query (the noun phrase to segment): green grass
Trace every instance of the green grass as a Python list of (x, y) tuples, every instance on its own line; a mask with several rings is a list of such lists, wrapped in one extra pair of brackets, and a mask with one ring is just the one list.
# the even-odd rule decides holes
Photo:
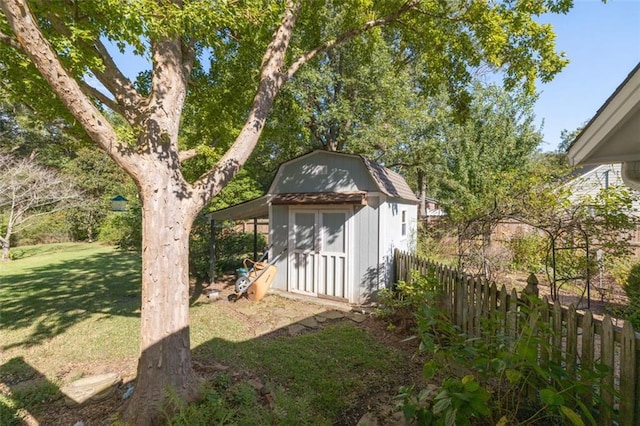
[(0, 424), (20, 424), (22, 408), (33, 414), (59, 397), (60, 377), (81, 377), (89, 367), (97, 365), (134, 364), (138, 351), (140, 288), (140, 260), (137, 254), (118, 251), (113, 248), (96, 244), (74, 244), (69, 243), (20, 247), (13, 250), (14, 261), (0, 263), (0, 381), (11, 389), (11, 395), (0, 392)]
[[(61, 403), (58, 388), (95, 367), (117, 366), (131, 372), (135, 371), (139, 340), (140, 256), (96, 244), (53, 244), (15, 249), (15, 261), (0, 264), (0, 425), (19, 425), (25, 410), (39, 419), (48, 403)], [(293, 337), (282, 334), (253, 338), (253, 331), (236, 315), (229, 315), (224, 303), (202, 303), (191, 307), (191, 335), (194, 358), (201, 363), (216, 362), (231, 366), (233, 370), (247, 372), (241, 377), (258, 377), (269, 386), (273, 400), (265, 405), (264, 397), (242, 380), (221, 374), (206, 385), (202, 403), (182, 408), (171, 422), (178, 425), (217, 424), (334, 424), (341, 415), (357, 406), (364, 395), (388, 390), (396, 385), (404, 361), (399, 352), (376, 343), (366, 332), (351, 322), (337, 323), (316, 331)], [(8, 386), (12, 393), (3, 392), (1, 386)]]

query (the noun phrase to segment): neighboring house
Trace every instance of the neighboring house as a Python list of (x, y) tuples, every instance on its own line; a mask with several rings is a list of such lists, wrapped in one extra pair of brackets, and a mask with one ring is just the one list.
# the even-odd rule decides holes
[[(619, 176), (627, 185), (636, 191), (640, 191), (640, 62), (607, 100), (576, 138), (570, 147), (568, 153), (568, 158), (571, 165), (593, 165), (611, 163), (616, 163), (615, 170), (619, 170)], [(637, 230), (632, 239), (637, 243), (639, 236)]]
[[(594, 197), (603, 189), (621, 186), (627, 186), (622, 178), (621, 171), (621, 163), (615, 163), (611, 164), (591, 165), (579, 167), (571, 174), (572, 179), (567, 182), (563, 185), (571, 189), (571, 199), (581, 199), (587, 196)], [(640, 211), (640, 200), (635, 200), (634, 209)], [(631, 191), (638, 194), (638, 191), (631, 188)]]
[(395, 248), (407, 251), (414, 251), (417, 228), (417, 210), (418, 200), (402, 177), (391, 170), (360, 156), (326, 151), (315, 151), (281, 164), (266, 196), (209, 214), (212, 221), (269, 217), (269, 240), (272, 245), (269, 258), (274, 260), (278, 270), (273, 288), (285, 291), (355, 303), (364, 303), (372, 300), (378, 290), (390, 286), (393, 278), (393, 252)]
[[(573, 173), (573, 178), (564, 185), (572, 189), (571, 200), (577, 200), (582, 199), (587, 196), (594, 197), (603, 189), (619, 186), (627, 186), (622, 177), (621, 171), (622, 167), (620, 163), (611, 164), (591, 165), (580, 167)], [(640, 216), (640, 193), (632, 188), (631, 191), (635, 193), (635, 198), (632, 207), (631, 215), (638, 217)], [(640, 244), (640, 230), (636, 229), (630, 236), (629, 244), (635, 247), (636, 253)]]
[(419, 219), (424, 221), (428, 224), (437, 224), (446, 214), (442, 208), (437, 200), (429, 197), (425, 197), (425, 209), (424, 207), (425, 212), (424, 216)]

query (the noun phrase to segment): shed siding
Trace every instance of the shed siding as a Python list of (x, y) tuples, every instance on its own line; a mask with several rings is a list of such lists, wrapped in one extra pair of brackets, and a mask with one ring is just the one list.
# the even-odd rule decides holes
[[(381, 204), (379, 211), (380, 219), (380, 251), (379, 264), (384, 266), (382, 273), (387, 286), (392, 285), (393, 273), (393, 253), (396, 248), (408, 252), (414, 252), (417, 233), (417, 205), (399, 202), (396, 200), (389, 200)], [(405, 219), (404, 223), (405, 231), (403, 236), (403, 223), (402, 219), (403, 211)]]
[(272, 285), (275, 289), (287, 290), (287, 282), (288, 254), (282, 252), (288, 247), (288, 222), (289, 210), (288, 206), (270, 206), (270, 240), (273, 244), (270, 255), (274, 257), (281, 253), (283, 254), (279, 257), (275, 264), (278, 267), (276, 276)]
[(369, 206), (365, 206), (357, 209), (354, 215), (354, 230), (353, 259), (351, 263), (353, 266), (353, 278), (352, 301), (361, 303), (372, 302), (371, 298), (380, 287), (380, 281), (378, 263), (378, 239), (379, 235), (378, 216), (376, 209)]
[(273, 187), (270, 192), (275, 193), (332, 192), (373, 191), (378, 190), (362, 160), (356, 157), (338, 156), (327, 153), (318, 152), (313, 154), (313, 162), (294, 161), (284, 165), (280, 168)]

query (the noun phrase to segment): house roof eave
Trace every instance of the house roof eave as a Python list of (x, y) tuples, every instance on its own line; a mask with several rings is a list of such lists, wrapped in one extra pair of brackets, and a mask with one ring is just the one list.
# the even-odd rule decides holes
[[(640, 150), (637, 150), (637, 141), (629, 141), (620, 137), (620, 131), (623, 126), (640, 127), (640, 62), (612, 94), (578, 135), (568, 150), (568, 160), (571, 165), (631, 161), (640, 159)], [(632, 128), (627, 134), (635, 134)]]

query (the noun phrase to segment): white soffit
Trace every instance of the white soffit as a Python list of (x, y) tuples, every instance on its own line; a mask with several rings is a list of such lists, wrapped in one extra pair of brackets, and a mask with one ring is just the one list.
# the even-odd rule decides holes
[(568, 156), (571, 165), (608, 163), (617, 162), (640, 160), (640, 62), (624, 81), (609, 98), (578, 136), (569, 149)]

